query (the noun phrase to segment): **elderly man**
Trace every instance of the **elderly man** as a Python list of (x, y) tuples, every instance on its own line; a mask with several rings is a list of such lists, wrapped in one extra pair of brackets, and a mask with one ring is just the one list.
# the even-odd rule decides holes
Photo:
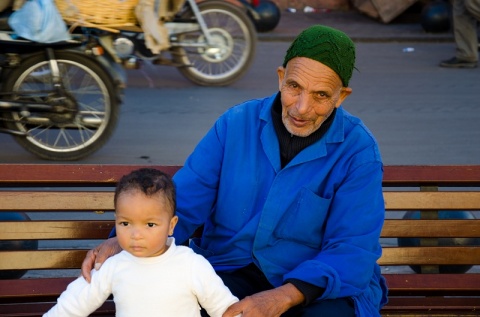
[[(384, 219), (384, 203), (382, 193), (382, 162), (376, 140), (360, 120), (347, 112), (341, 105), (353, 90), (348, 86), (355, 64), (355, 46), (349, 37), (339, 30), (316, 24), (303, 31), (288, 48), (282, 67), (277, 68), (279, 91), (267, 98), (247, 101), (228, 110), (220, 117), (174, 177), (177, 188), (177, 210), (179, 221), (173, 236), (180, 242), (188, 240), (194, 230), (203, 225), (203, 236), (189, 241), (193, 250), (207, 258), (234, 295), (241, 299), (224, 313), (224, 317), (242, 313), (244, 317), (273, 316), (380, 316), (379, 310), (386, 301), (386, 285), (376, 262), (381, 255), (379, 238)], [(119, 251), (114, 237), (88, 253), (82, 272), (87, 279), (94, 262), (98, 267), (108, 255)]]

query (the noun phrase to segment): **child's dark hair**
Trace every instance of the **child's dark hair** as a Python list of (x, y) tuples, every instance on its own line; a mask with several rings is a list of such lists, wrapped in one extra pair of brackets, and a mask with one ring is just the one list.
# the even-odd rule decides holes
[(165, 198), (173, 211), (173, 215), (175, 215), (176, 205), (176, 193), (174, 184), (170, 176), (159, 170), (151, 168), (140, 168), (122, 177), (117, 184), (114, 197), (114, 204), (116, 207), (118, 196), (122, 193), (132, 190), (139, 190), (147, 196), (150, 197), (160, 192), (163, 192)]

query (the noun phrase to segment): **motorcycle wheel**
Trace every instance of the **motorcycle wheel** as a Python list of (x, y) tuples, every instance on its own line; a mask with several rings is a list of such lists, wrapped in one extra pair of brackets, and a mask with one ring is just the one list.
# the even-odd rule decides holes
[[(7, 128), (27, 134), (24, 136), (14, 135), (15, 140), (25, 149), (43, 159), (59, 161), (64, 160), (68, 161), (81, 159), (100, 149), (110, 137), (115, 129), (119, 114), (119, 102), (111, 76), (91, 58), (74, 52), (56, 51), (55, 55), (58, 65), (62, 82), (66, 91), (67, 97), (56, 101), (68, 109), (65, 113), (43, 112), (12, 112), (4, 114)], [(14, 98), (18, 100), (46, 102), (52, 96), (53, 88), (50, 67), (44, 53), (34, 55), (25, 60), (16, 68), (11, 71), (3, 86), (4, 92), (13, 92)], [(36, 91), (36, 94), (24, 94), (29, 91)], [(23, 92), (20, 97), (16, 92)]]
[[(213, 41), (213, 45), (209, 48), (201, 47), (174, 47), (172, 56), (175, 62), (188, 66), (177, 68), (185, 77), (196, 84), (203, 86), (228, 86), (240, 78), (247, 72), (253, 61), (255, 54), (257, 37), (254, 25), (246, 14), (239, 8), (227, 2), (212, 0), (199, 3), (199, 9), (204, 19)], [(196, 44), (205, 43), (205, 37), (201, 31), (182, 34), (178, 38), (178, 42)], [(192, 11), (188, 10), (181, 18), (190, 19), (194, 16)]]

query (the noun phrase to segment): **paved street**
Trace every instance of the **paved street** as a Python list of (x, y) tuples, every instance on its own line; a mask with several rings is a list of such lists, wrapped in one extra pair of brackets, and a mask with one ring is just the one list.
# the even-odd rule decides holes
[[(379, 141), (385, 164), (480, 164), (480, 69), (445, 69), (437, 67), (438, 60), (450, 57), (453, 51), (453, 43), (445, 42), (361, 42), (356, 45), (358, 50), (357, 65), (351, 83), (353, 93), (344, 104), (345, 108), (362, 118), (370, 128)], [(282, 61), (288, 42), (268, 42), (260, 41), (258, 47), (255, 63), (244, 78), (229, 87), (198, 87), (185, 80), (176, 69), (164, 67), (147, 67), (129, 73), (129, 87), (126, 91), (126, 101), (122, 108), (119, 125), (112, 139), (98, 152), (78, 163), (124, 163), (182, 164), (200, 138), (224, 110), (238, 102), (271, 94), (277, 90), (276, 68)], [(0, 134), (1, 153), (0, 163), (17, 162), (25, 163), (42, 162), (19, 147), (8, 135)], [(402, 52), (407, 46), (415, 50), (409, 53)]]

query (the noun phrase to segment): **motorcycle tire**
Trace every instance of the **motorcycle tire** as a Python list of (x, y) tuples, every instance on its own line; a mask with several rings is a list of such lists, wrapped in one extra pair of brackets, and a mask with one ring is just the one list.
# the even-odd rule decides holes
[[(257, 36), (255, 27), (245, 12), (238, 7), (227, 2), (215, 0), (209, 0), (197, 4), (213, 40), (213, 46), (209, 48), (201, 47), (174, 47), (172, 57), (175, 62), (187, 66), (178, 68), (182, 75), (197, 85), (206, 86), (227, 86), (238, 80), (247, 72), (253, 61), (255, 56)], [(200, 31), (182, 34), (178, 38), (178, 43), (205, 43), (205, 35)], [(194, 15), (191, 10), (187, 10), (182, 16), (183, 19), (191, 19)]]
[[(93, 59), (78, 52), (68, 51), (55, 51), (55, 57), (57, 61), (61, 79), (66, 92), (67, 97), (52, 101), (69, 110), (63, 113), (39, 111), (25, 111), (4, 113), (4, 118), (7, 128), (26, 135), (14, 135), (15, 141), (28, 151), (43, 159), (58, 161), (67, 161), (78, 160), (90, 155), (101, 148), (111, 136), (118, 122), (120, 100), (115, 88), (112, 78), (108, 72)], [(3, 85), (3, 92), (12, 92), (15, 99), (25, 101), (37, 101), (47, 103), (52, 102), (51, 97), (54, 90), (49, 63), (45, 53), (39, 53), (27, 58), (17, 67), (10, 72)], [(33, 94), (24, 94), (29, 91), (37, 91)], [(22, 91), (22, 95), (14, 94)]]

